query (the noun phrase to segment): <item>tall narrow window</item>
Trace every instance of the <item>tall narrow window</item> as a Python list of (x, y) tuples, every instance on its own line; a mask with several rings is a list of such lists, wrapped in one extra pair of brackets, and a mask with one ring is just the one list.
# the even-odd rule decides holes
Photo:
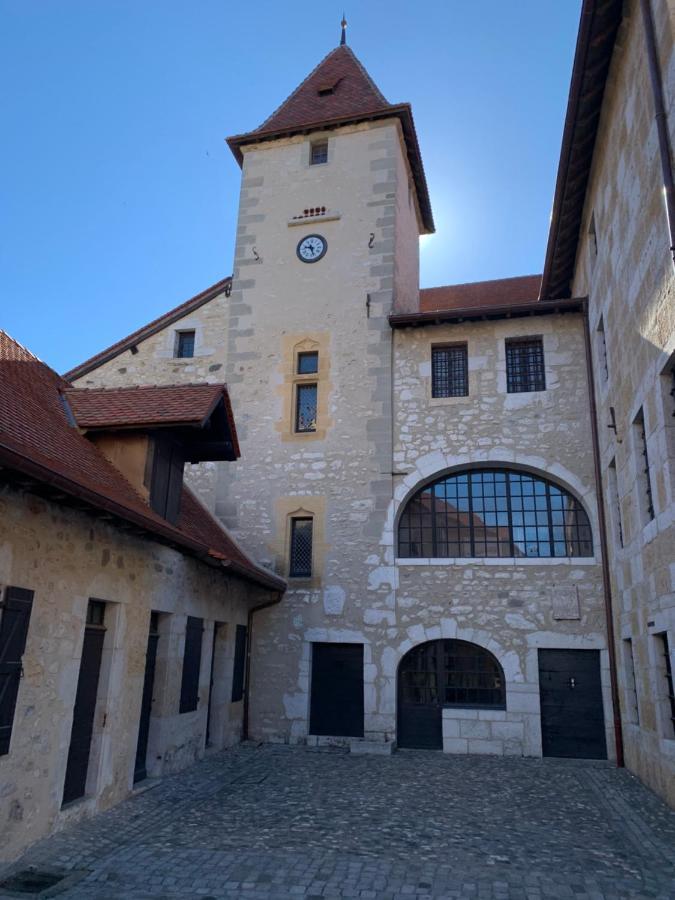
[(599, 367), (604, 381), (608, 381), (608, 371), (607, 352), (605, 330), (603, 317), (601, 317), (598, 324), (597, 331), (597, 340)]
[(177, 333), (175, 351), (175, 356), (178, 358), (190, 358), (194, 357), (195, 338), (195, 330), (178, 331)]
[(654, 519), (655, 515), (653, 501), (653, 497), (644, 414), (643, 408), (640, 409), (634, 421), (635, 451), (637, 455), (637, 480), (640, 496), (639, 500), (642, 513), (643, 525)]
[(666, 631), (655, 635), (657, 642), (657, 646), (662, 658), (658, 662), (658, 667), (661, 671), (661, 678), (665, 695), (665, 713), (668, 720), (667, 735), (669, 738), (675, 737), (675, 693), (668, 635)]
[(432, 397), (437, 398), (464, 396), (468, 395), (468, 352), (466, 344), (452, 345), (432, 348)]
[(247, 641), (247, 627), (243, 625), (237, 625), (236, 628), (232, 691), (231, 700), (235, 702), (242, 700), (244, 692), (246, 647)]
[(316, 383), (310, 384), (301, 384), (296, 385), (296, 406), (295, 429), (296, 433), (304, 433), (316, 431), (318, 385)]
[(313, 523), (312, 518), (292, 518), (291, 524), (289, 577), (308, 578), (312, 576)]
[(179, 712), (184, 713), (196, 710), (198, 706), (199, 696), (199, 683), (201, 660), (203, 628), (203, 619), (189, 616), (187, 618), (183, 664)]
[(322, 140), (320, 141), (312, 142), (310, 146), (310, 164), (313, 165), (325, 164), (328, 160), (328, 140)]
[(589, 239), (590, 257), (592, 262), (595, 262), (598, 252), (597, 233), (594, 212), (593, 212), (590, 219), (588, 231)]
[(6, 587), (4, 594), (4, 600), (0, 614), (0, 756), (9, 753), (11, 736), (22, 671), (22, 658), (25, 648), (33, 599), (33, 591), (15, 587)]
[(541, 391), (546, 390), (543, 342), (541, 338), (520, 338), (506, 340), (506, 358), (507, 392), (513, 393)]
[(624, 543), (620, 501), (618, 490), (618, 483), (615, 457), (610, 462), (608, 468), (609, 500), (616, 540), (619, 546), (623, 547)]
[(626, 696), (626, 710), (628, 721), (634, 724), (639, 724), (639, 710), (637, 696), (637, 689), (634, 658), (632, 639), (628, 638), (623, 640), (624, 654), (625, 688)]

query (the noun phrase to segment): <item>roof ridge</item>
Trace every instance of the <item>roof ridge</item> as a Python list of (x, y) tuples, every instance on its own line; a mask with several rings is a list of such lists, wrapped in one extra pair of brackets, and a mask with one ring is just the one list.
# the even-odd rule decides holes
[(4, 329), (0, 327), (0, 335), (4, 335), (7, 339), (34, 360), (46, 366), (46, 363), (19, 341), (11, 335)]
[(88, 387), (69, 386), (68, 391), (75, 391), (79, 393), (94, 392), (117, 392), (135, 390), (169, 389), (182, 390), (186, 388), (197, 387), (207, 387), (214, 390), (221, 389), (225, 386), (225, 382), (180, 382), (182, 383), (160, 384), (139, 384), (112, 386)]

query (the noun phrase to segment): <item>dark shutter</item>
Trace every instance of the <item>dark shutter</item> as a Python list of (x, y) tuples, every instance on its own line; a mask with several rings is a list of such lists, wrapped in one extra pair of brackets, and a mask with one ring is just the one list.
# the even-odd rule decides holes
[(178, 521), (183, 480), (184, 458), (182, 448), (166, 436), (156, 436), (154, 443), (153, 463), (150, 492), (150, 504), (153, 510), (173, 524)]
[(0, 755), (8, 754), (19, 686), (22, 670), (21, 661), (25, 648), (33, 599), (33, 591), (16, 587), (7, 587), (0, 620)]
[(196, 710), (198, 705), (199, 683), (202, 644), (203, 622), (201, 618), (188, 616), (187, 620), (179, 712), (183, 713)]
[(246, 655), (247, 633), (247, 627), (242, 625), (236, 625), (235, 646), (232, 692), (232, 702), (236, 702), (242, 700), (244, 691), (245, 660)]

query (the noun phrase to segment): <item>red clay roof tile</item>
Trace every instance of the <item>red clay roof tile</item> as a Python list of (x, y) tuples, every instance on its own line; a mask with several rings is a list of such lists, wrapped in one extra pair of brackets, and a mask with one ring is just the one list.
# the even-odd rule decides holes
[(532, 275), (485, 281), (420, 289), (419, 312), (444, 311), (459, 309), (510, 306), (537, 302), (542, 275)]

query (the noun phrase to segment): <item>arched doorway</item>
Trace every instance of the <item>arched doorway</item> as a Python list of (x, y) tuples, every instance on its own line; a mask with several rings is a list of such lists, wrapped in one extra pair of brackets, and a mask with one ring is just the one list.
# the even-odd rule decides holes
[(505, 682), (502, 668), (496, 658), (487, 650), (475, 644), (464, 641), (447, 639), (427, 642), (411, 649), (400, 662), (398, 673), (398, 708), (397, 745), (403, 748), (430, 749), (442, 749), (442, 711), (444, 707), (464, 708), (505, 709)]

